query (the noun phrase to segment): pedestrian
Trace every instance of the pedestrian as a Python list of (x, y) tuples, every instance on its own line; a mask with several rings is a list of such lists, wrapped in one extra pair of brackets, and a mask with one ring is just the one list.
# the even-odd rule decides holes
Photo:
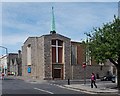
[(4, 80), (4, 73), (2, 73), (2, 80)]
[(97, 89), (96, 81), (96, 78), (94, 73), (92, 73), (91, 76), (91, 88), (93, 88), (93, 84)]

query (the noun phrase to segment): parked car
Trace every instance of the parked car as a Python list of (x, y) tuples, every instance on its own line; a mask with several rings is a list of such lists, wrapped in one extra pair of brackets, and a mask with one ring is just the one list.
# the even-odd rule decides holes
[(14, 73), (12, 72), (8, 72), (8, 75), (14, 75)]
[(101, 79), (101, 81), (112, 81), (113, 76), (109, 76), (111, 75), (107, 76), (103, 76)]
[(117, 76), (113, 75), (115, 76), (113, 76), (111, 81), (114, 83), (117, 83), (116, 79), (117, 81)]

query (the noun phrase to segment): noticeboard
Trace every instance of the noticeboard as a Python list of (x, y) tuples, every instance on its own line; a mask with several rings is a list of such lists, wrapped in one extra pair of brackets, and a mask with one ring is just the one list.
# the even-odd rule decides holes
[(31, 73), (31, 67), (28, 67), (28, 71), (27, 69), (28, 73)]

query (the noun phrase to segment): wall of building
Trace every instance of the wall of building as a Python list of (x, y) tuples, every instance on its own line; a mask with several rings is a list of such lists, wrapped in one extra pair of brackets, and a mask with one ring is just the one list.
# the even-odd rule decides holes
[[(63, 69), (61, 70), (65, 71), (61, 73), (64, 74), (63, 79), (70, 78), (70, 73), (71, 69), (70, 71), (71, 59), (71, 44), (70, 39), (61, 35), (57, 34), (47, 34), (49, 35), (44, 35), (40, 37), (31, 37), (27, 39), (22, 48), (22, 65), (23, 63), (22, 68), (23, 76), (32, 77), (32, 78), (47, 79), (53, 79), (52, 74), (53, 74), (52, 71), (53, 73), (52, 65), (53, 67), (52, 62), (52, 50), (51, 43), (52, 39), (56, 39), (61, 40), (65, 43), (62, 43), (65, 45), (63, 47), (64, 51), (63, 50), (64, 59), (63, 57), (64, 62), (62, 66), (63, 66)], [(31, 60), (32, 64), (30, 65), (27, 64), (27, 47), (30, 43), (31, 47)], [(32, 67), (31, 68), (31, 73), (28, 73), (27, 70), (28, 66)], [(57, 66), (57, 64), (54, 66), (59, 67), (59, 63)]]
[(27, 58), (26, 55), (27, 54), (26, 49), (24, 44), (22, 47), (22, 76), (26, 76), (26, 75), (25, 71), (26, 73), (25, 69), (27, 61), (26, 58)]
[(70, 76), (71, 72), (71, 43), (70, 39), (64, 40), (65, 44), (64, 45), (65, 51), (64, 49), (64, 53), (65, 59), (64, 57), (65, 61), (65, 67), (64, 65), (65, 69), (65, 74), (64, 72), (65, 76), (65, 79), (67, 79), (71, 78), (71, 74)]
[(6, 74), (7, 74), (7, 56), (6, 55), (4, 56), (0, 56), (0, 72)]
[(9, 53), (7, 59), (7, 68), (8, 66), (7, 70), (8, 74), (11, 74), (12, 72), (16, 73), (17, 76), (18, 74), (18, 66), (17, 61), (18, 57), (18, 53)]
[[(94, 59), (90, 58), (91, 57), (87, 55), (85, 51), (86, 51), (86, 49), (85, 45), (79, 42), (76, 42), (72, 41), (71, 43), (72, 47), (71, 51), (72, 55), (71, 60), (72, 60), (71, 65), (71, 75), (72, 79), (84, 79), (85, 74), (88, 79), (90, 77), (92, 72), (94, 72), (96, 75), (98, 72), (99, 76), (103, 76), (108, 72), (106, 71), (110, 71), (110, 64), (108, 65), (104, 64), (107, 66), (102, 67), (102, 71), (100, 65), (96, 63)], [(84, 68), (82, 66), (84, 62), (86, 62), (86, 58), (88, 62), (89, 60), (89, 62), (85, 63), (87, 67), (86, 67), (85, 71)]]
[(45, 66), (44, 63), (45, 65), (44, 58), (44, 45), (45, 47), (44, 42), (44, 36), (43, 36), (39, 38), (38, 37), (37, 44), (38, 44), (37, 47), (37, 51), (36, 55), (37, 53), (37, 58), (36, 58), (38, 63), (37, 64), (37, 71), (35, 71), (39, 74), (36, 74), (39, 79), (44, 79), (45, 77), (45, 68), (44, 70)]
[[(36, 37), (29, 37), (26, 41), (22, 47), (22, 75), (28, 77), (36, 78), (36, 65), (37, 67), (36, 63), (37, 57), (36, 52), (37, 54), (36, 50), (37, 52), (36, 48), (37, 44), (36, 46), (37, 41), (36, 43)], [(30, 53), (31, 57), (31, 65), (28, 65), (27, 58), (27, 48), (30, 43), (31, 47), (31, 55)], [(28, 73), (28, 67), (31, 67), (31, 73)]]
[(22, 55), (21, 50), (18, 50), (18, 57), (17, 61), (18, 67), (18, 76), (22, 76)]
[[(97, 64), (94, 62), (90, 62), (92, 63), (90, 67), (90, 65), (87, 65), (86, 70), (86, 72), (82, 67), (83, 62), (85, 62), (85, 50), (83, 44), (78, 42), (72, 42), (72, 44), (70, 39), (59, 34), (47, 34), (49, 35), (44, 35), (40, 37), (29, 37), (24, 44), (22, 48), (22, 75), (29, 78), (46, 79), (53, 79), (53, 72), (54, 68), (57, 68), (62, 70), (62, 79), (83, 79), (85, 74), (87, 75), (85, 76), (89, 78), (92, 72), (94, 72), (96, 75), (98, 72), (99, 76), (103, 76), (109, 71), (109, 67), (108, 66), (104, 66), (102, 70), (101, 70), (99, 65), (95, 65)], [(58, 40), (64, 41), (63, 42), (63, 63), (61, 64), (52, 64), (52, 48), (51, 43), (53, 39)], [(30, 43), (31, 47), (31, 65), (28, 65), (27, 62), (27, 47)], [(72, 58), (71, 57), (73, 55), (72, 50), (73, 52), (73, 47), (75, 47), (76, 55), (75, 57), (76, 62), (75, 64), (71, 63)], [(31, 67), (31, 73), (28, 73), (28, 67)], [(71, 47), (72, 46), (72, 49)]]
[[(30, 44), (26, 42), (31, 42), (30, 38), (28, 38), (25, 42), (23, 46), (22, 47), (22, 76), (25, 76), (23, 77), (27, 76), (27, 45)], [(26, 43), (27, 43), (27, 44), (26, 45)]]
[(70, 79), (84, 79), (85, 74), (87, 79), (88, 77), (88, 80), (91, 76), (91, 73), (94, 72), (95, 74), (99, 74), (99, 77), (105, 76), (107, 72), (108, 70), (109, 72), (109, 66), (103, 66), (102, 70), (101, 70), (99, 65), (87, 66), (85, 70), (84, 71), (84, 67), (83, 69), (81, 65), (72, 65), (72, 78)]
[[(25, 76), (29, 78), (36, 78), (43, 79), (45, 78), (44, 73), (45, 73), (44, 70), (44, 63), (45, 65), (44, 60), (44, 36), (40, 36), (42, 37), (31, 37), (27, 39), (22, 48), (22, 75)], [(27, 62), (27, 47), (30, 43), (31, 45), (31, 65), (28, 65)], [(31, 69), (31, 74), (30, 72), (29, 74), (27, 70), (29, 66)]]
[[(63, 57), (64, 60), (63, 65), (63, 73), (62, 74), (64, 75), (63, 78), (64, 79), (71, 77), (69, 76), (70, 72), (71, 57), (71, 56), (70, 52), (71, 54), (71, 44), (70, 39), (58, 34), (51, 34), (49, 35), (45, 35), (44, 41), (45, 45), (44, 48), (44, 52), (45, 66), (45, 79), (52, 78), (53, 78), (52, 75), (52, 69), (53, 71), (52, 66), (52, 50), (51, 43), (52, 39), (57, 39), (63, 41), (64, 46), (63, 44), (64, 49), (63, 47), (64, 52), (63, 50), (64, 59)], [(58, 65), (57, 63), (54, 67), (56, 66), (57, 69), (57, 67), (60, 68), (60, 67), (59, 63)]]
[(80, 65), (84, 64), (82, 63), (85, 62), (85, 48), (84, 44), (83, 44), (79, 42), (75, 42), (71, 41), (72, 48), (71, 53), (72, 55), (71, 59), (75, 62), (71, 62), (72, 65), (78, 64)]
[(44, 66), (45, 78), (43, 79), (52, 79), (52, 64), (51, 51), (52, 53), (51, 48), (51, 44), (52, 36), (50, 35), (45, 35), (44, 38), (44, 64), (45, 68)]

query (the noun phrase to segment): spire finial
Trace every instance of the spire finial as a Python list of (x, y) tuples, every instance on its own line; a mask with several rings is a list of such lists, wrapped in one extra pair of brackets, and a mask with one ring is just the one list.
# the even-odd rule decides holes
[(52, 33), (52, 34), (57, 32), (54, 30), (56, 30), (55, 27), (55, 22), (54, 11), (54, 7), (52, 5), (52, 24), (50, 33)]

